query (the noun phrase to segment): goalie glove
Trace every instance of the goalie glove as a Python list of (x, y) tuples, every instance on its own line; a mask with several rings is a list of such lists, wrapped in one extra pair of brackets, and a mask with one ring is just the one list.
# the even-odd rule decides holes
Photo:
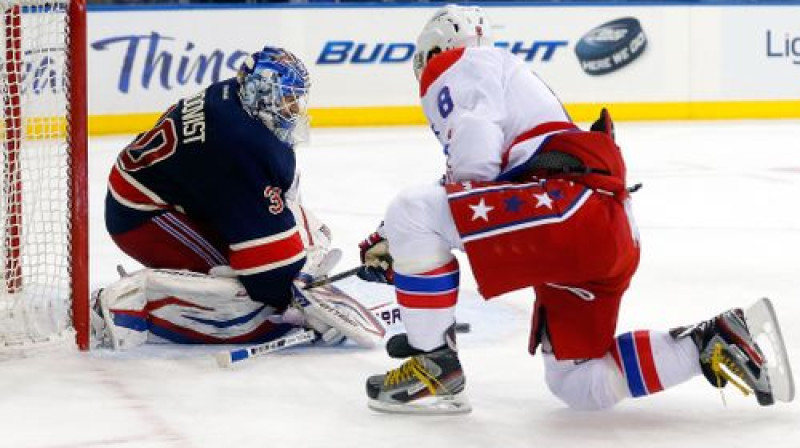
[(392, 284), (394, 275), (393, 268), (393, 260), (389, 252), (389, 247), (382, 222), (377, 230), (371, 234), (359, 244), (360, 258), (363, 266), (357, 271), (357, 276), (365, 281)]
[(310, 315), (306, 310), (310, 305), (304, 297), (302, 290), (306, 285), (301, 282), (296, 282), (292, 288), (294, 298), (288, 308), (280, 315), (272, 321), (277, 323), (281, 323), (308, 328), (316, 332), (324, 345), (338, 345), (344, 342), (346, 336), (342, 331), (334, 327), (322, 320), (317, 316)]
[(370, 311), (357, 301), (339, 290), (331, 286), (322, 287), (305, 290), (301, 283), (295, 283), (292, 288), (294, 298), (291, 305), (282, 315), (283, 322), (307, 327), (319, 333), (323, 342), (327, 345), (339, 344), (346, 338), (365, 348), (372, 348), (385, 336), (385, 330), (381, 323)]
[(307, 283), (310, 283), (329, 274), (342, 257), (342, 250), (332, 247), (332, 236), (329, 227), (320, 220), (308, 208), (303, 206), (298, 202), (291, 202), (289, 206), (300, 229), (301, 238), (306, 249), (306, 262), (297, 278)]

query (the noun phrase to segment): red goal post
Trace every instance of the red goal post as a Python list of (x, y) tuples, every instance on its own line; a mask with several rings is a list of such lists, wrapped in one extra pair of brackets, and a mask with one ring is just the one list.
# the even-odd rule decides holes
[(0, 92), (3, 96), (2, 137), (0, 160), (2, 191), (0, 198), (0, 224), (2, 228), (0, 260), (0, 359), (8, 354), (25, 353), (42, 347), (77, 345), (82, 351), (89, 348), (88, 257), (86, 21), (86, 0), (0, 0), (3, 13), (4, 29), (0, 69)]

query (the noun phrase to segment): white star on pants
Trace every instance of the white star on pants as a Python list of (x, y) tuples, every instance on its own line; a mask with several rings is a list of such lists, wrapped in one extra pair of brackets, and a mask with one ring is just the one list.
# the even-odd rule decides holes
[(536, 208), (543, 206), (545, 206), (550, 209), (552, 209), (552, 200), (548, 195), (546, 192), (542, 194), (534, 194), (534, 195), (537, 200)]
[(473, 221), (479, 218), (483, 219), (488, 222), (489, 221), (488, 216), (488, 212), (494, 209), (494, 207), (486, 205), (484, 200), (482, 197), (480, 201), (477, 205), (468, 205), (474, 212), (472, 219)]

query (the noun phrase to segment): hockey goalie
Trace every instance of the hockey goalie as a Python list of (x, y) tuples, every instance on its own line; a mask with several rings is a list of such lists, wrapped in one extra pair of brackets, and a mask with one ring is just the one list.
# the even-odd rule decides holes
[(341, 257), (341, 251), (330, 248), (330, 230), (301, 204), (294, 149), (307, 133), (306, 103), (311, 82), (303, 62), (288, 50), (267, 46), (247, 57), (234, 78), (213, 83), (195, 95), (180, 100), (164, 113), (152, 129), (139, 135), (121, 151), (110, 173), (105, 208), (106, 228), (118, 247), (145, 267), (92, 294), (95, 338), (117, 349), (128, 349), (152, 339), (183, 343), (255, 343), (272, 340), (298, 328), (312, 328), (326, 344), (334, 344), (348, 337), (363, 346), (371, 346), (383, 332), (379, 322), (354, 299), (307, 288), (308, 282), (327, 274)]

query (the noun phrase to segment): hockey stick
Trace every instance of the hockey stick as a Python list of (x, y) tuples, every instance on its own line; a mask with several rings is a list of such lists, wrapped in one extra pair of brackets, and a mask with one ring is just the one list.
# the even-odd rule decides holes
[(218, 353), (215, 356), (218, 366), (222, 368), (227, 368), (234, 364), (253, 358), (262, 356), (297, 345), (314, 341), (316, 337), (314, 330), (305, 330), (298, 332), (292, 333), (265, 343)]
[(356, 274), (362, 267), (361, 265), (358, 266), (330, 276), (324, 276), (320, 278), (313, 281), (302, 289), (310, 289), (326, 285), (351, 276)]

